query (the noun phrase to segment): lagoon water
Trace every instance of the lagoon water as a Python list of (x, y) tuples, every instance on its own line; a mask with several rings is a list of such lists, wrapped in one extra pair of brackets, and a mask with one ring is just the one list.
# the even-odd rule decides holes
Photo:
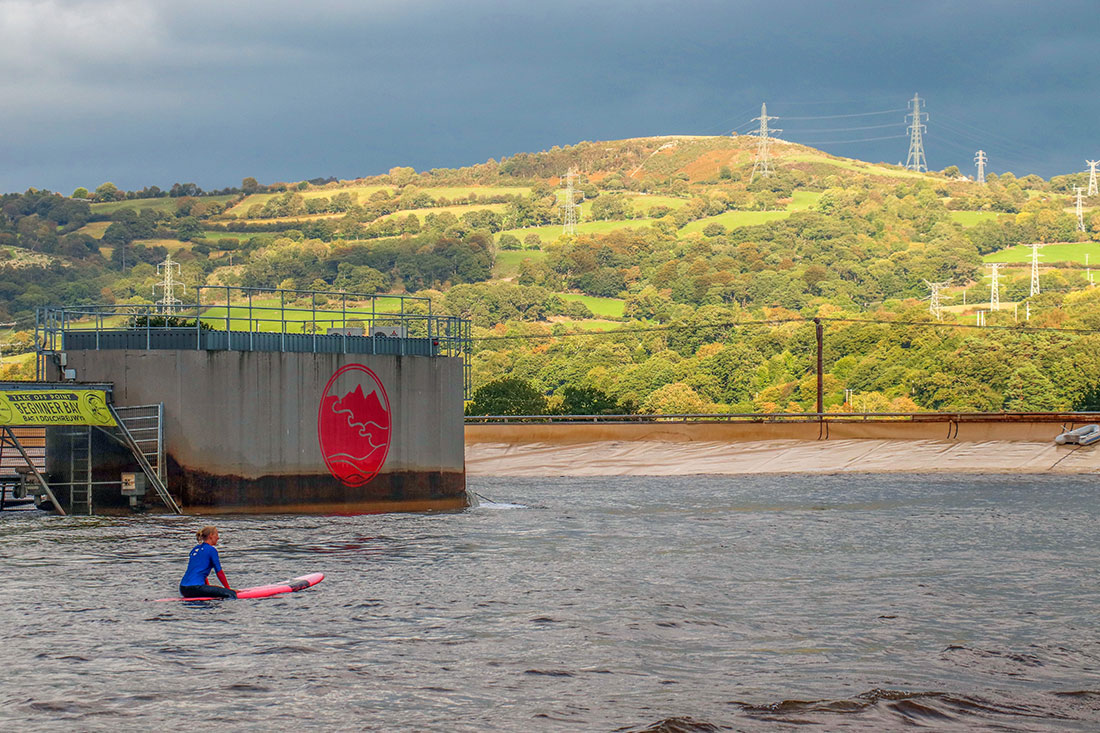
[(319, 569), (328, 577), (314, 589), (269, 599), (231, 602), (154, 603), (148, 600), (173, 595), (201, 518), (56, 518), (33, 512), (0, 513), (0, 729), (141, 730), (211, 725), (233, 729), (501, 731), (891, 730), (915, 725), (937, 730), (1095, 730), (1100, 727), (1100, 478), (1082, 477), (804, 476), (471, 479), (471, 489), (492, 500), (463, 512), (415, 515), (216, 518), (224, 567), (234, 586), (257, 585)]

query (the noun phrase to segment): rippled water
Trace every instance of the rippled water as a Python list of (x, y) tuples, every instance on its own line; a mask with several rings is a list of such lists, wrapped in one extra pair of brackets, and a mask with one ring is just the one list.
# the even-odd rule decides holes
[(62, 519), (25, 511), (0, 514), (0, 728), (124, 730), (213, 723), (235, 728), (480, 731), (892, 729), (915, 723), (934, 729), (1093, 730), (1100, 726), (1100, 638), (1097, 625), (1100, 483), (1096, 477), (702, 476), (669, 478), (475, 479), (470, 488), (495, 501), (460, 513), (342, 517), (219, 518), (223, 563), (233, 585), (256, 585), (319, 569), (328, 577), (315, 589), (264, 600), (156, 604), (147, 600), (174, 594), (199, 519), (191, 518)]

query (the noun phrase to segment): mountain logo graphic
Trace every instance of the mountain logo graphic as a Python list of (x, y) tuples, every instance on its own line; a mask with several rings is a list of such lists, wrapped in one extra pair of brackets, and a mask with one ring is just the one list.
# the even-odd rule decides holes
[(362, 486), (376, 476), (384, 464), (389, 452), (392, 430), (390, 405), (387, 394), (379, 378), (372, 370), (361, 364), (348, 364), (336, 371), (326, 385), (319, 407), (317, 428), (320, 448), (330, 473), (348, 487)]

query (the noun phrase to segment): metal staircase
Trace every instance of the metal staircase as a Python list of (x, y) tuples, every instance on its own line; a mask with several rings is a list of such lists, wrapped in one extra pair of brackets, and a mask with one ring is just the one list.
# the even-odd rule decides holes
[[(130, 449), (158, 496), (169, 509), (177, 514), (183, 514), (178, 504), (170, 494), (158, 470), (163, 470), (163, 453), (162, 446), (163, 442), (158, 436), (154, 442), (160, 447), (155, 449), (158, 461), (158, 468), (154, 468), (150, 462), (146, 453), (150, 446), (151, 438), (141, 433), (145, 448), (143, 448), (129, 428), (126, 421), (115, 406), (108, 405), (109, 410), (115, 418), (117, 425), (115, 429), (101, 428), (114, 436)], [(159, 412), (154, 429), (158, 434), (162, 436), (160, 414)], [(144, 425), (138, 430), (147, 429), (151, 426)], [(131, 416), (132, 421), (137, 421)]]
[(92, 430), (89, 426), (81, 430), (76, 430), (65, 433), (70, 445), (69, 455), (70, 497), (70, 514), (92, 515), (93, 511), (92, 500), (93, 479), (92, 470)]
[(121, 425), (125, 426), (143, 455), (163, 484), (167, 480), (164, 463), (163, 418), (163, 402), (159, 404), (132, 406), (114, 406)]

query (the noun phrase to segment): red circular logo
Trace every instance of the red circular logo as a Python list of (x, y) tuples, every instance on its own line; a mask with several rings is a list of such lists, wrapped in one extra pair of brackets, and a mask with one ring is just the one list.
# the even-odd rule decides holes
[(387, 394), (378, 377), (372, 370), (361, 364), (348, 364), (336, 371), (326, 385), (318, 411), (318, 437), (321, 450), (330, 473), (347, 486), (356, 487), (367, 483), (380, 471), (388, 455), (392, 429), (390, 406)]

